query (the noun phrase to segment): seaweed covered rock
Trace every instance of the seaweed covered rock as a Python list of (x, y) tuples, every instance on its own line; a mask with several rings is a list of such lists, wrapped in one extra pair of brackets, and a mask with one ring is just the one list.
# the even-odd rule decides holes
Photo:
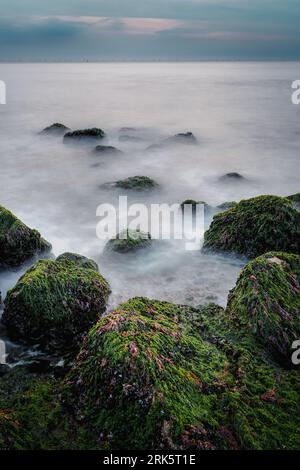
[(107, 242), (105, 249), (109, 251), (112, 251), (120, 253), (124, 253), (133, 252), (145, 248), (149, 247), (151, 244), (151, 235), (142, 231), (138, 230), (133, 230), (127, 229), (117, 235), (115, 239), (112, 239)]
[(222, 203), (215, 207), (218, 207), (216, 208), (221, 210), (223, 211), (233, 208), (235, 205), (236, 207), (237, 202), (235, 201), (227, 201), (223, 203)]
[(216, 420), (215, 410), (224, 388), (221, 377), (227, 366), (226, 356), (218, 351), (216, 346), (202, 340), (193, 324), (194, 310), (188, 307), (180, 307), (169, 303), (137, 298), (129, 301), (102, 319), (91, 329), (77, 358), (75, 367), (68, 377), (69, 396), (74, 396), (74, 409), (102, 438), (103, 444), (107, 443), (114, 448), (126, 449), (181, 448), (196, 447), (200, 449), (210, 449), (218, 447), (221, 443), (225, 447), (230, 445), (220, 431), (221, 426)]
[(265, 349), (273, 352), (276, 358), (291, 367), (292, 343), (300, 338), (300, 256), (291, 254), (276, 252), (271, 252), (257, 258), (245, 266), (240, 275), (236, 285), (228, 297), (227, 313), (234, 327), (252, 333), (263, 345)]
[(103, 187), (108, 188), (114, 188), (127, 190), (142, 191), (149, 191), (153, 189), (157, 186), (158, 186), (156, 182), (152, 179), (146, 176), (132, 176), (134, 177), (129, 177), (125, 179), (116, 181), (111, 183), (107, 183), (103, 185)]
[(53, 123), (53, 124), (43, 129), (42, 133), (44, 134), (57, 135), (62, 135), (69, 131), (70, 129), (63, 124), (61, 123)]
[(88, 141), (99, 140), (104, 138), (106, 134), (105, 133), (102, 129), (96, 128), (90, 128), (92, 129), (77, 130), (65, 133), (64, 138), (64, 142), (71, 141)]
[(11, 338), (30, 343), (39, 343), (42, 349), (51, 351), (68, 349), (75, 350), (83, 335), (105, 310), (110, 290), (108, 283), (96, 270), (85, 267), (78, 265), (78, 260), (73, 260), (66, 256), (58, 261), (46, 260), (41, 260), (34, 265), (20, 278), (15, 287), (7, 293), (2, 321), (6, 327)]
[(8, 210), (1, 206), (0, 207), (0, 267), (16, 267), (32, 257), (45, 251), (50, 251), (51, 247), (51, 244), (41, 237), (40, 233), (36, 230), (32, 229), (27, 226)]
[(180, 206), (183, 212), (186, 208), (186, 206), (191, 206), (192, 208), (192, 212), (195, 213), (198, 205), (203, 205), (205, 210), (209, 210), (213, 208), (210, 205), (203, 201), (197, 201), (190, 199), (186, 199), (188, 200), (183, 201)]
[(92, 269), (98, 271), (99, 269), (97, 263), (93, 260), (82, 255), (74, 253), (67, 252), (60, 255), (56, 258), (56, 262), (64, 262), (65, 260), (69, 260), (75, 263), (78, 268), (83, 268)]
[(214, 216), (213, 221), (209, 229), (205, 232), (203, 250), (217, 250), (235, 252), (253, 258), (269, 251), (284, 251), (297, 254), (300, 254), (300, 213), (292, 207), (291, 202), (285, 198), (274, 196), (261, 196), (250, 199), (241, 201), (231, 209)]
[(300, 208), (300, 193), (296, 193), (296, 194), (291, 195), (286, 198), (289, 199), (292, 203), (295, 208), (299, 210)]
[(109, 146), (99, 145), (95, 147), (94, 152), (95, 153), (101, 155), (119, 155), (123, 153), (123, 152), (115, 147), (111, 146)]
[(74, 368), (67, 377), (65, 393), (69, 408), (89, 428), (100, 437), (104, 448), (123, 449), (262, 449), (297, 448), (300, 443), (300, 403), (297, 397), (300, 390), (300, 377), (296, 370), (287, 371), (266, 360), (263, 349), (252, 347), (252, 331), (248, 331), (245, 339), (238, 330), (231, 329), (227, 314), (219, 306), (211, 305), (200, 311), (192, 308), (143, 298), (135, 298), (122, 305), (116, 310), (100, 320), (91, 330), (86, 338)]

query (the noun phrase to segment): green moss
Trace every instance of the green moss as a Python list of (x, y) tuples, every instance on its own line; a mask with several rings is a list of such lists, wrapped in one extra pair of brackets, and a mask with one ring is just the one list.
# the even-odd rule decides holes
[(78, 266), (76, 262), (66, 258), (60, 261), (42, 260), (37, 263), (24, 274), (17, 283), (15, 287), (8, 292), (5, 302), (5, 307), (2, 320), (6, 326), (11, 337), (16, 339), (20, 339), (26, 342), (39, 342), (42, 348), (50, 350), (76, 346), (82, 335), (99, 317), (106, 310), (106, 304), (110, 291), (109, 285), (101, 275), (93, 269)]
[(68, 131), (70, 129), (61, 123), (55, 123), (43, 129), (42, 133), (51, 134), (62, 134)]
[(286, 198), (289, 199), (292, 203), (295, 208), (298, 209), (300, 208), (300, 193), (296, 193), (296, 194), (291, 195)]
[(205, 233), (203, 250), (218, 250), (234, 252), (251, 257), (255, 257), (260, 255), (269, 251), (283, 251), (300, 254), (300, 214), (292, 207), (291, 203), (288, 199), (275, 196), (260, 196), (247, 200), (243, 200), (230, 209), (214, 216), (213, 221), (209, 229)]
[(85, 341), (74, 368), (66, 382), (69, 404), (73, 403), (73, 409), (96, 434), (101, 430), (103, 443), (114, 448), (127, 449), (146, 448), (249, 449), (263, 449), (298, 448), (300, 443), (300, 404), (297, 397), (300, 390), (300, 378), (296, 371), (286, 371), (266, 358), (264, 350), (255, 344), (251, 330), (244, 336), (237, 330), (232, 329), (227, 315), (220, 307), (211, 305), (201, 311), (190, 308), (137, 297), (122, 305), (92, 328)]
[(259, 257), (248, 264), (242, 271), (235, 287), (231, 292), (228, 299), (227, 313), (232, 322), (233, 326), (251, 332), (264, 346), (266, 350), (271, 350), (278, 358), (291, 366), (292, 342), (300, 338), (300, 257), (292, 254), (272, 252)]
[(56, 258), (56, 262), (65, 262), (65, 260), (69, 260), (74, 262), (78, 268), (82, 268), (93, 269), (97, 271), (98, 271), (98, 267), (97, 263), (93, 260), (84, 256), (78, 254), (66, 252), (60, 255)]
[(50, 243), (43, 239), (38, 231), (31, 229), (27, 226), (8, 210), (1, 206), (0, 207), (0, 267), (14, 267), (19, 265), (28, 259), (44, 251), (49, 251), (51, 247)]
[(142, 191), (153, 189), (157, 184), (150, 178), (146, 176), (132, 176), (134, 177), (129, 177), (123, 180), (120, 180), (115, 183), (115, 185), (117, 188)]
[(217, 208), (224, 211), (232, 208), (236, 206), (237, 204), (237, 202), (233, 201), (227, 201), (223, 203), (218, 205)]
[(106, 250), (122, 253), (134, 252), (142, 248), (148, 248), (151, 244), (151, 237), (149, 233), (145, 233), (141, 231), (137, 230), (130, 230), (128, 229), (118, 234), (116, 238), (109, 240), (106, 246)]
[(74, 423), (74, 421), (65, 408), (60, 398), (61, 394), (60, 385), (54, 377), (31, 374), (18, 367), (1, 379), (0, 396), (0, 449), (13, 450), (45, 450), (100, 449), (98, 443), (88, 431), (78, 423)]

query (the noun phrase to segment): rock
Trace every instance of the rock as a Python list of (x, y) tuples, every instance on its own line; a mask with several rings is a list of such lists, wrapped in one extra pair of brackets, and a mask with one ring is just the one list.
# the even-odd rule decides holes
[(119, 141), (122, 142), (141, 142), (144, 140), (140, 137), (129, 135), (122, 135), (120, 136), (119, 137)]
[(185, 208), (185, 206), (192, 206), (192, 211), (195, 212), (196, 212), (196, 209), (197, 205), (201, 204), (204, 205), (204, 209), (206, 210), (210, 210), (211, 208), (211, 206), (205, 202), (203, 201), (196, 201), (191, 199), (187, 199), (181, 203), (181, 208), (183, 212)]
[(237, 281), (235, 288), (230, 292), (226, 312), (235, 328), (241, 331), (245, 330), (247, 334), (251, 333), (264, 347), (265, 351), (270, 351), (277, 359), (288, 367), (292, 366), (291, 358), (293, 352), (292, 345), (294, 341), (300, 339), (300, 256), (279, 252), (270, 252), (255, 259), (244, 267)]
[[(41, 349), (48, 351), (75, 351), (83, 335), (105, 310), (110, 291), (109, 285), (103, 277), (94, 269), (83, 267), (84, 261), (79, 259), (72, 260), (70, 255), (63, 255), (58, 261), (42, 260), (33, 265), (19, 280), (14, 288), (7, 293), (2, 321), (6, 328), (11, 339), (18, 340), (31, 344), (39, 343)], [(90, 260), (86, 261), (90, 264)]]
[(151, 244), (151, 238), (150, 234), (137, 230), (130, 230), (128, 229), (118, 234), (116, 238), (108, 241), (105, 248), (110, 251), (121, 253), (125, 253), (132, 252), (136, 251), (140, 249), (149, 247)]
[(232, 173), (228, 173), (220, 177), (219, 180), (223, 182), (236, 181), (246, 180), (245, 179), (241, 174), (234, 172), (230, 172)]
[(253, 258), (269, 251), (285, 251), (291, 253), (300, 254), (300, 213), (293, 208), (291, 203), (288, 199), (275, 196), (260, 196), (250, 199), (241, 201), (232, 208), (214, 216), (212, 223), (209, 229), (205, 232), (203, 249), (207, 250), (224, 251), (233, 252)]
[(300, 193), (296, 193), (296, 194), (291, 195), (286, 198), (289, 199), (292, 203), (295, 208), (299, 210), (300, 208)]
[(98, 154), (112, 155), (116, 155), (124, 153), (123, 152), (115, 147), (111, 146), (107, 146), (99, 145), (95, 147), (94, 152)]
[(64, 262), (65, 260), (69, 260), (74, 262), (78, 268), (81, 268), (92, 269), (96, 271), (100, 271), (99, 270), (97, 263), (93, 260), (84, 256), (78, 254), (66, 252), (60, 255), (56, 258), (56, 262)]
[(166, 143), (192, 144), (196, 144), (197, 143), (197, 139), (196, 138), (193, 134), (192, 132), (188, 132), (184, 133), (179, 133), (169, 138), (164, 141)]
[(70, 141), (87, 141), (98, 140), (102, 139), (106, 136), (105, 132), (101, 129), (97, 128), (90, 128), (92, 129), (78, 130), (67, 132), (64, 136), (64, 140), (65, 142)]
[(42, 133), (45, 134), (58, 135), (62, 135), (69, 131), (70, 129), (63, 124), (59, 123), (55, 123), (43, 129)]
[(192, 308), (144, 298), (134, 298), (122, 305), (99, 321), (90, 331), (86, 337), (73, 369), (66, 378), (64, 392), (69, 409), (80, 423), (83, 415), (88, 427), (101, 437), (101, 441), (105, 449), (144, 449), (259, 449), (297, 448), (300, 442), (299, 419), (300, 404), (298, 397), (300, 378), (296, 370), (288, 371), (268, 360), (263, 349), (252, 341), (253, 331), (243, 332), (243, 337), (237, 329), (230, 329), (228, 315), (217, 305), (209, 305), (200, 311)]
[(222, 211), (230, 209), (234, 207), (235, 205), (236, 207), (237, 202), (233, 201), (227, 201), (223, 203), (218, 205), (217, 208), (218, 209), (222, 210)]
[(40, 234), (37, 230), (32, 229), (27, 226), (8, 210), (1, 206), (0, 207), (0, 267), (17, 267), (30, 258), (43, 252), (51, 250), (51, 244), (42, 238)]
[(143, 191), (149, 191), (153, 189), (157, 186), (158, 186), (156, 182), (150, 178), (146, 176), (132, 176), (134, 177), (129, 177), (125, 179), (110, 183), (107, 183), (103, 185), (102, 186), (106, 188), (116, 188), (128, 190)]

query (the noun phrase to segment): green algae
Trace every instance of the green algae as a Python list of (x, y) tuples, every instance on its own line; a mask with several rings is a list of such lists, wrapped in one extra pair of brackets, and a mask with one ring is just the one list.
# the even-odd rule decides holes
[(19, 280), (14, 288), (9, 291), (5, 300), (5, 307), (2, 321), (6, 326), (11, 337), (28, 342), (39, 342), (42, 348), (50, 349), (77, 345), (82, 335), (99, 317), (106, 310), (106, 304), (110, 291), (109, 285), (103, 277), (93, 269), (78, 266), (75, 261), (66, 258), (59, 261), (41, 260), (32, 266)]
[(17, 218), (13, 213), (1, 206), (0, 207), (0, 267), (15, 267), (20, 265), (24, 262), (32, 257), (45, 251), (49, 251), (51, 247), (50, 243), (43, 239), (38, 231), (30, 228)]
[(203, 250), (210, 250), (235, 252), (253, 258), (269, 251), (284, 251), (297, 254), (300, 254), (300, 213), (293, 208), (291, 203), (288, 199), (275, 196), (260, 196), (250, 199), (241, 201), (236, 205), (230, 209), (214, 216), (213, 221), (209, 229), (205, 232)]
[(105, 248), (106, 250), (121, 253), (135, 252), (136, 251), (151, 246), (151, 237), (149, 233), (146, 233), (139, 230), (134, 230), (126, 229), (126, 230), (117, 235), (115, 239), (112, 239), (108, 241)]

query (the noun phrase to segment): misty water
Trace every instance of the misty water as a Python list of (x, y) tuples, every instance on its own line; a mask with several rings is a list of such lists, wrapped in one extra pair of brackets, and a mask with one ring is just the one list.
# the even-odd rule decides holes
[[(291, 104), (291, 82), (298, 78), (299, 63), (247, 63), (115, 64), (0, 64), (0, 78), (7, 84), (7, 106), (0, 106), (1, 184), (0, 204), (10, 209), (28, 225), (37, 229), (52, 243), (54, 256), (66, 251), (77, 252), (95, 259), (99, 263), (100, 271), (110, 282), (112, 289), (110, 308), (133, 296), (144, 296), (197, 306), (215, 302), (225, 306), (228, 292), (234, 285), (245, 260), (230, 256), (201, 254), (200, 250), (186, 251), (182, 241), (166, 241), (154, 244), (153, 248), (128, 255), (103, 253), (104, 241), (96, 237), (96, 208), (101, 203), (117, 203), (117, 193), (99, 187), (104, 183), (135, 175), (146, 175), (158, 182), (159, 188), (144, 195), (132, 194), (129, 201), (149, 204), (155, 202), (179, 203), (188, 198), (205, 201), (212, 206), (229, 201), (265, 194), (288, 195), (299, 191), (300, 122), (299, 117), (300, 107)], [(61, 122), (73, 129), (100, 127), (108, 134), (104, 144), (114, 145), (125, 153), (118, 155), (94, 155), (91, 145), (64, 145), (62, 137), (39, 135), (40, 130), (54, 122)], [(147, 147), (177, 133), (192, 131), (199, 141), (197, 145), (175, 145), (146, 152)], [(0, 277), (0, 289), (4, 295), (28, 266), (24, 266), (17, 271), (3, 272)], [(246, 178), (242, 181), (219, 182), (219, 177), (229, 172), (239, 172)], [(119, 139), (123, 133), (135, 138), (127, 140)], [(131, 127), (135, 129), (120, 132), (121, 127)]]

